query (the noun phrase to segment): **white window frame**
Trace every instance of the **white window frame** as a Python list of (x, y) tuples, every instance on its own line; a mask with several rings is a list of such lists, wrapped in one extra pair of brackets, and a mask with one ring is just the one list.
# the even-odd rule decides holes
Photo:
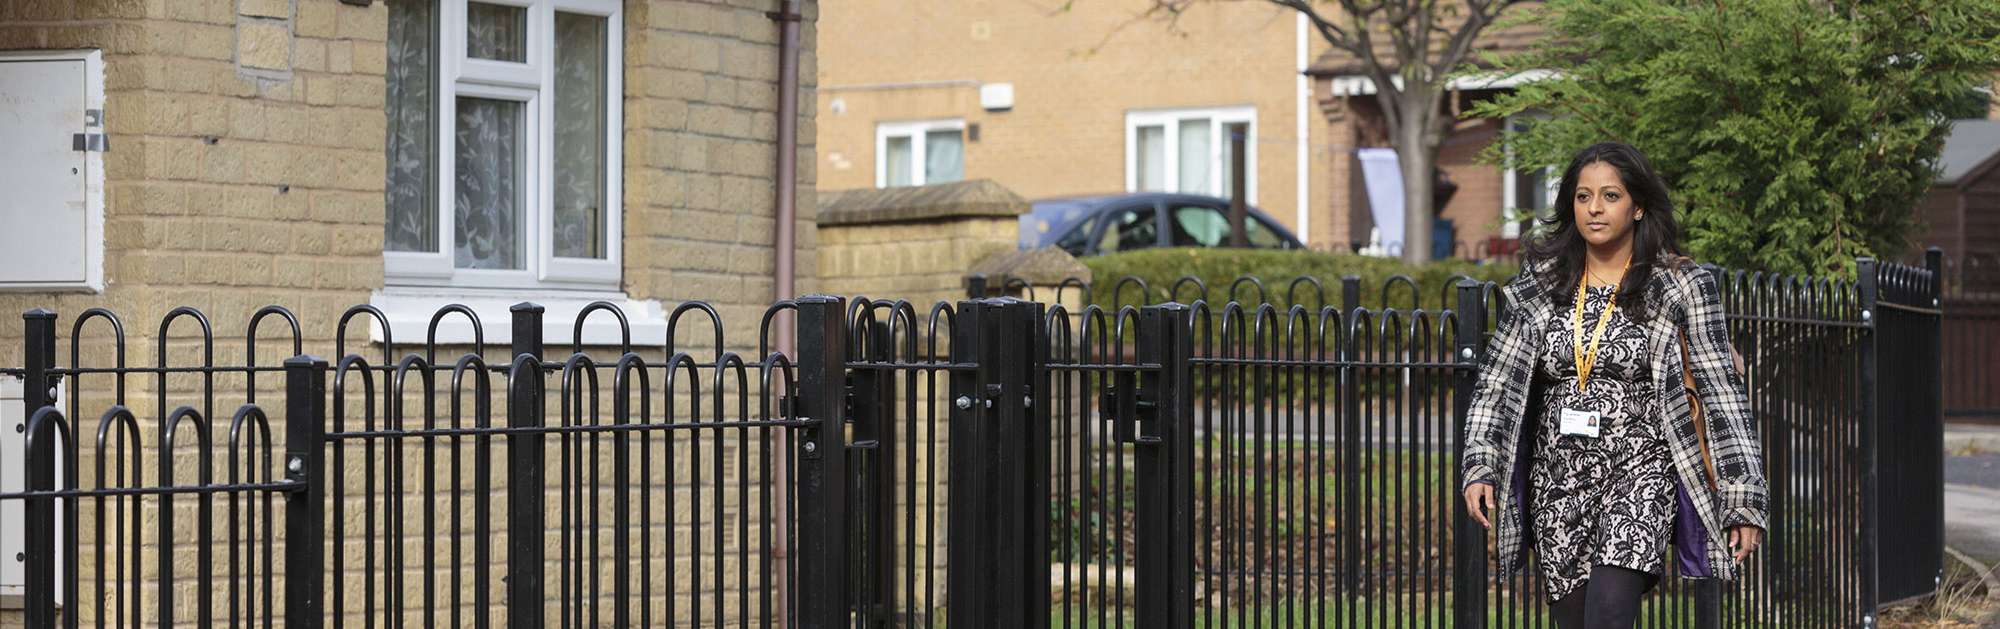
[[(1510, 115), (1504, 118), (1501, 139), (1506, 162), (1502, 168), (1501, 215), (1500, 236), (1504, 238), (1517, 239), (1522, 236), (1520, 222), (1513, 220), (1506, 220), (1508, 214), (1519, 209), (1515, 204), (1518, 197), (1517, 169), (1514, 165), (1514, 156), (1512, 144), (1507, 141), (1507, 135), (1514, 128), (1516, 119), (1523, 116)], [(1560, 174), (1551, 167), (1544, 167), (1543, 172), (1544, 184), (1547, 189), (1551, 207), (1555, 204), (1560, 181)], [(1540, 116), (1529, 115), (1525, 117), (1540, 118)]]
[(1246, 171), (1245, 199), (1254, 206), (1257, 201), (1258, 162), (1256, 110), (1254, 106), (1233, 106), (1228, 107), (1146, 110), (1131, 111), (1126, 114), (1125, 128), (1125, 187), (1128, 192), (1139, 192), (1139, 166), (1138, 131), (1141, 127), (1162, 126), (1165, 130), (1165, 165), (1166, 191), (1179, 193), (1185, 190), (1180, 181), (1179, 126), (1184, 120), (1208, 119), (1210, 123), (1209, 174), (1211, 180), (1208, 190), (1222, 191), (1229, 165), (1222, 163), (1223, 149), (1227, 141), (1226, 128), (1231, 124), (1243, 123), (1247, 126), (1245, 145)]
[[(888, 188), (887, 157), (887, 141), (894, 137), (909, 137), (911, 141), (912, 176), (910, 186), (928, 185), (923, 167), (927, 162), (925, 135), (931, 131), (958, 130), (962, 136), (967, 124), (960, 118), (906, 121), (881, 122), (877, 125), (875, 141), (875, 187)], [(962, 159), (964, 143), (962, 139), (961, 143)]]
[[(527, 45), (523, 63), (470, 58), (465, 51), (466, 0), (442, 0), (439, 4), (434, 108), (436, 167), (437, 250), (428, 252), (384, 251), (385, 283), (391, 286), (491, 289), (553, 289), (592, 290), (617, 289), (622, 281), (622, 11), (619, 0), (476, 0), (525, 8)], [(553, 145), (554, 121), (554, 24), (557, 11), (606, 18), (605, 143), (604, 259), (560, 258), (554, 255)], [(456, 107), (459, 96), (515, 101), (524, 103), (520, 217), (523, 269), (462, 269), (455, 266)]]

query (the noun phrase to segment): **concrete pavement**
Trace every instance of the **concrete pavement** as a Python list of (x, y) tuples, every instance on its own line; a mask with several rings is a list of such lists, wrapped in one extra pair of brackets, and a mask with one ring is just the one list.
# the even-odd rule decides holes
[[(2000, 564), (2000, 427), (1947, 424), (1945, 432), (1945, 522), (1947, 546), (1990, 568)], [(1989, 617), (1984, 627), (2000, 627), (2000, 618)], [(1996, 582), (1989, 577), (1989, 591)], [(1989, 592), (1989, 598), (2000, 594)]]

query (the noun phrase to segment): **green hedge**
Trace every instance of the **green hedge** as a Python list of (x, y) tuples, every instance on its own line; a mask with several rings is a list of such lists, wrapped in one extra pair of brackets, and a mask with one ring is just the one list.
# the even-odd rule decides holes
[[(1324, 287), (1327, 304), (1339, 306), (1342, 276), (1359, 276), (1363, 307), (1382, 308), (1384, 287), (1392, 276), (1405, 275), (1416, 281), (1421, 308), (1437, 310), (1446, 286), (1454, 275), (1466, 275), (1478, 280), (1504, 282), (1518, 272), (1518, 266), (1510, 262), (1477, 263), (1460, 259), (1440, 260), (1414, 266), (1393, 258), (1301, 251), (1207, 248), (1174, 248), (1096, 256), (1082, 259), (1094, 274), (1092, 302), (1110, 310), (1121, 303), (1114, 293), (1122, 277), (1143, 278), (1153, 294), (1148, 301), (1162, 301), (1175, 282), (1184, 277), (1197, 277), (1208, 286), (1208, 302), (1219, 305), (1228, 301), (1231, 284), (1241, 277), (1254, 277), (1263, 281), (1267, 300), (1282, 310), (1291, 307), (1286, 294), (1294, 279), (1303, 276), (1317, 278)], [(1390, 308), (1407, 309), (1410, 304), (1409, 287), (1400, 283), (1389, 290)], [(1301, 304), (1317, 310), (1317, 295), (1302, 285), (1299, 300)], [(1137, 305), (1137, 289), (1127, 285), (1122, 298), (1122, 305)], [(1252, 287), (1244, 286), (1238, 296), (1246, 305), (1258, 300)], [(1177, 298), (1183, 302), (1195, 300), (1195, 288), (1186, 284)]]

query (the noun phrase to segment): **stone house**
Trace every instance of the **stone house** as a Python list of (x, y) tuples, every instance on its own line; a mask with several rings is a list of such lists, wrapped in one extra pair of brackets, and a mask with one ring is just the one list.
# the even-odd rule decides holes
[[(784, 16), (782, 0), (10, 0), (0, 3), (0, 93), (13, 115), (0, 118), (0, 175), (10, 198), (0, 205), (0, 314), (0, 367), (21, 365), (24, 310), (40, 307), (58, 312), (64, 366), (72, 323), (86, 308), (103, 307), (123, 316), (131, 365), (152, 364), (156, 342), (179, 363), (200, 356), (200, 337), (190, 324), (161, 339), (160, 318), (176, 305), (198, 307), (214, 325), (214, 365), (245, 365), (244, 327), (258, 307), (279, 303), (298, 315), (307, 352), (331, 356), (337, 318), (361, 303), (383, 310), (403, 352), (440, 305), (463, 302), (481, 315), (490, 345), (508, 342), (508, 305), (532, 300), (548, 307), (545, 338), (551, 347), (572, 342), (571, 317), (592, 300), (611, 300), (629, 316), (635, 345), (657, 349), (666, 342), (666, 309), (696, 299), (714, 304), (733, 343), (755, 346), (758, 321), (778, 290), (781, 147), (781, 49), (787, 21), (798, 24), (799, 99), (813, 98), (817, 2), (799, 2), (799, 16)], [(813, 108), (798, 107), (796, 125), (796, 293), (818, 290)], [(120, 380), (121, 392), (146, 401), (160, 388), (199, 400), (196, 379)], [(19, 569), (0, 571), (0, 624), (18, 623), (19, 585)], [(611, 342), (617, 329), (602, 317), (581, 331), (586, 345)], [(471, 344), (471, 326), (453, 321), (438, 330), (440, 344)], [(90, 343), (77, 364), (112, 365), (111, 343)], [(242, 401), (243, 378), (212, 385), (229, 406)], [(257, 346), (257, 364), (272, 365), (290, 350)]]
[[(758, 313), (773, 297), (780, 27), (762, 0), (505, 0), (462, 2), (410, 0), (24, 0), (0, 5), (0, 93), (36, 99), (53, 117), (12, 126), (8, 163), (48, 166), (45, 172), (8, 169), (23, 202), (6, 207), (0, 252), (0, 311), (42, 306), (69, 313), (94, 305), (150, 318), (177, 304), (198, 305), (218, 321), (238, 321), (262, 303), (285, 303), (310, 322), (327, 321), (350, 304), (370, 303), (388, 312), (395, 326), (446, 301), (465, 301), (503, 323), (507, 304), (530, 297), (558, 313), (599, 298), (624, 304), (640, 329), (658, 332), (659, 303), (701, 299)], [(799, 113), (799, 268), (814, 269), (812, 111)], [(814, 3), (804, 3), (803, 90), (812, 90)], [(18, 336), (19, 318), (0, 316), (0, 336)], [(72, 135), (96, 142), (86, 151), (71, 151)], [(567, 342), (569, 331), (550, 328), (550, 342)]]

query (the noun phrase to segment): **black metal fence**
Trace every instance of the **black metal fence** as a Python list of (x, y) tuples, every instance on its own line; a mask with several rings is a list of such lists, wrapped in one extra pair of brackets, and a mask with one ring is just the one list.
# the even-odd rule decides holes
[[(508, 359), (489, 361), (478, 348), (349, 341), (382, 315), (358, 306), (333, 327), (333, 363), (307, 355), (302, 323), (278, 306), (251, 316), (240, 343), (217, 336), (201, 312), (178, 308), (160, 321), (153, 367), (127, 365), (123, 322), (103, 309), (81, 313), (61, 338), (54, 313), (27, 313), (25, 367), (28, 489), (0, 495), (27, 508), (25, 535), (28, 626), (241, 625), (1068, 627), (1548, 626), (1536, 567), (1499, 576), (1457, 496), (1457, 444), (1479, 354), (1505, 305), (1494, 283), (1385, 287), (1375, 295), (1409, 295), (1411, 307), (1364, 307), (1354, 279), (1290, 281), (1283, 311), (1233, 286), (1226, 301), (1104, 282), (1151, 302), (1080, 310), (1006, 298), (935, 304), (815, 297), (780, 303), (763, 314), (755, 343), (726, 341), (720, 312), (697, 302), (674, 309), (664, 341), (553, 353), (540, 341), (540, 308), (516, 307)], [(1926, 269), (1863, 260), (1857, 283), (1723, 273), (1732, 342), (1743, 355), (1772, 487), (1769, 542), (1733, 584), (1668, 579), (1644, 609), (1643, 626), (1857, 626), (1871, 619), (1879, 602), (1930, 592), (1941, 552), (1937, 263)], [(771, 349), (781, 325), (798, 339), (795, 352)], [(624, 320), (616, 308), (601, 304), (579, 316)], [(1892, 559), (1877, 552), (1883, 537), (1906, 540)], [(471, 310), (449, 307), (432, 320), (463, 316), (483, 330)], [(1092, 287), (1075, 281), (1052, 292), (1088, 295)]]

